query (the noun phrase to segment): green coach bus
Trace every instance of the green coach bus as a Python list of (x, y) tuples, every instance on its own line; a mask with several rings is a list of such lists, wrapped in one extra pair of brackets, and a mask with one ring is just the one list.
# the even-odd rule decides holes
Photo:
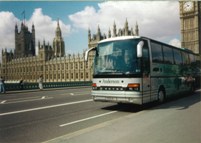
[(164, 102), (166, 98), (187, 92), (193, 92), (200, 81), (196, 82), (197, 79), (200, 79), (200, 57), (191, 51), (184, 48), (179, 48), (151, 39), (146, 37), (134, 36), (121, 36), (123, 37), (118, 37), (106, 39), (99, 42), (97, 46), (88, 50), (85, 55), (85, 60), (89, 59), (88, 58), (89, 51), (94, 51), (95, 55), (93, 67), (94, 68), (92, 89), (91, 93), (94, 101), (112, 102), (121, 103), (125, 103), (142, 104), (154, 101)]

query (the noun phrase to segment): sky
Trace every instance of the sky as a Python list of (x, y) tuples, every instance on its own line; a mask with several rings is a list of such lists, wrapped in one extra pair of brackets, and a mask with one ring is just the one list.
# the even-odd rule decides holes
[(135, 28), (136, 22), (138, 23), (140, 36), (144, 36), (179, 47), (181, 46), (180, 31), (179, 6), (179, 1), (41, 1), (0, 1), (0, 50), (7, 48), (7, 51), (14, 50), (15, 46), (15, 40), (14, 33), (15, 25), (17, 24), (19, 30), (22, 21), (24, 18), (23, 11), (25, 11), (25, 23), (31, 32), (32, 23), (34, 24), (36, 33), (36, 45), (38, 45), (38, 41), (43, 42), (44, 40), (51, 45), (55, 36), (55, 32), (58, 19), (65, 44), (65, 50), (66, 54), (74, 54), (81, 53), (88, 48), (88, 30), (91, 30), (92, 35), (97, 33), (97, 28), (99, 25), (102, 35), (104, 32), (107, 36), (109, 28), (112, 32), (114, 21), (118, 29), (123, 28), (126, 20), (127, 19), (129, 25), (129, 29)]

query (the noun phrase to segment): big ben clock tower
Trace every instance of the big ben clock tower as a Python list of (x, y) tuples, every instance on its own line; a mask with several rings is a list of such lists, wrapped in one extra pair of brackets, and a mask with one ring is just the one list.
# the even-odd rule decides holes
[(189, 49), (196, 53), (201, 54), (201, 1), (180, 1), (180, 11), (181, 29), (181, 46)]

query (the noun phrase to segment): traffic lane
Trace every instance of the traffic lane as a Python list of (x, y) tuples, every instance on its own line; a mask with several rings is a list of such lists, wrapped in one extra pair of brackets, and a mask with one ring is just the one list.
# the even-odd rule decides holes
[(86, 100), (82, 102), (68, 102), (71, 104), (61, 104), (61, 106), (49, 106), (46, 108), (38, 108), (35, 110), (29, 110), (21, 112), (14, 112), (10, 114), (5, 114), (0, 116), (1, 122), (0, 127), (1, 129), (6, 128), (10, 128), (21, 125), (22, 123), (22, 125), (27, 123), (28, 124), (33, 121), (39, 121), (37, 120), (45, 121), (53, 119), (59, 119), (57, 118), (65, 119), (60, 124), (64, 123), (68, 121), (70, 122), (80, 119), (82, 115), (84, 119), (88, 114), (92, 114), (94, 111), (98, 113), (97, 114), (105, 112), (109, 112), (108, 111), (100, 110), (106, 106), (111, 105), (111, 103), (96, 103), (91, 100)]
[[(101, 110), (106, 106), (113, 105), (110, 103), (101, 103), (89, 102), (80, 104), (61, 107), (48, 109), (49, 110), (43, 110), (24, 113), (5, 116), (1, 117), (1, 122), (5, 125), (1, 126), (0, 135), (1, 140), (7, 142), (11, 141), (28, 142), (39, 142), (52, 139), (52, 138), (56, 137), (84, 128), (98, 124), (105, 121), (114, 119), (123, 116), (118, 114), (110, 114), (103, 116), (83, 121), (76, 124), (73, 124), (66, 126), (61, 127), (60, 125), (87, 118), (108, 113), (108, 110)], [(121, 113), (124, 114), (126, 113)]]
[(6, 100), (10, 99), (25, 98), (31, 96), (31, 97), (44, 96), (48, 95), (50, 96), (54, 96), (70, 93), (78, 92), (82, 92), (83, 90), (86, 91), (90, 92), (91, 91), (91, 87), (78, 87), (76, 88), (68, 88), (52, 89), (46, 89), (42, 90), (42, 91), (37, 89), (28, 91), (24, 90), (18, 91), (17, 92), (13, 91), (9, 91), (5, 94), (0, 94), (0, 100)]
[[(53, 105), (69, 102), (84, 100), (91, 99), (90, 92), (91, 91), (70, 91), (69, 93), (59, 92), (53, 95), (49, 95), (48, 93), (41, 91), (43, 92), (37, 93), (37, 96), (32, 97), (32, 95), (28, 95), (25, 97), (21, 97), (5, 100), (1, 100), (0, 105), (0, 113), (10, 112), (23, 110), (28, 109)], [(44, 95), (41, 95), (42, 94)]]
[(88, 94), (76, 96), (72, 96), (68, 95), (62, 97), (55, 97), (45, 96), (37, 98), (31, 98), (25, 99), (14, 101), (7, 101), (3, 103), (0, 104), (0, 115), (7, 112), (12, 112), (30, 109), (43, 107), (48, 106), (53, 106), (59, 104), (64, 104), (70, 102), (74, 102), (78, 101), (87, 100), (91, 99), (91, 96)]
[[(148, 143), (164, 142), (168, 143), (177, 142), (187, 143), (191, 142), (196, 143), (201, 143), (201, 113), (200, 90), (191, 96), (185, 96), (182, 98), (178, 98), (174, 100), (169, 100), (167, 103), (156, 106), (150, 107), (152, 108), (147, 108), (140, 112), (119, 118), (116, 120), (112, 120), (105, 123), (100, 124), (98, 128), (90, 127), (81, 131), (78, 131), (72, 134), (68, 134), (64, 136), (52, 140), (46, 141), (49, 143), (58, 143), (56, 142), (64, 143), (68, 142), (79, 143), (93, 143), (98, 141), (100, 143), (119, 143), (126, 142), (128, 143), (133, 142)], [(147, 106), (152, 106), (151, 104)]]
[[(17, 111), (1, 113), (0, 116), (1, 121), (0, 128), (5, 127), (10, 125), (11, 126), (26, 122), (30, 122), (30, 121), (39, 119), (44, 118), (50, 118), (53, 116), (60, 116), (60, 114), (63, 115), (76, 112), (80, 110), (82, 111), (82, 110), (86, 108), (77, 108), (79, 104), (88, 103), (93, 101), (90, 99), (88, 100), (82, 100), (74, 102), (69, 102), (62, 104), (56, 104), (48, 106), (43, 106), (35, 108), (31, 108), (23, 110), (17, 110)], [(3, 123), (5, 124), (2, 124)]]

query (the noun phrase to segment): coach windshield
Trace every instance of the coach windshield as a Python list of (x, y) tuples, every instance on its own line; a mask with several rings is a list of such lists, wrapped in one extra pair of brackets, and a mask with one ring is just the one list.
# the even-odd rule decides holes
[(139, 39), (126, 39), (128, 40), (123, 40), (111, 41), (99, 44), (96, 50), (96, 54), (94, 63), (94, 75), (95, 77), (108, 75), (114, 77), (114, 76), (118, 77), (127, 76), (135, 76), (140, 74), (141, 73), (140, 60), (141, 59), (137, 58), (137, 44), (139, 43)]

